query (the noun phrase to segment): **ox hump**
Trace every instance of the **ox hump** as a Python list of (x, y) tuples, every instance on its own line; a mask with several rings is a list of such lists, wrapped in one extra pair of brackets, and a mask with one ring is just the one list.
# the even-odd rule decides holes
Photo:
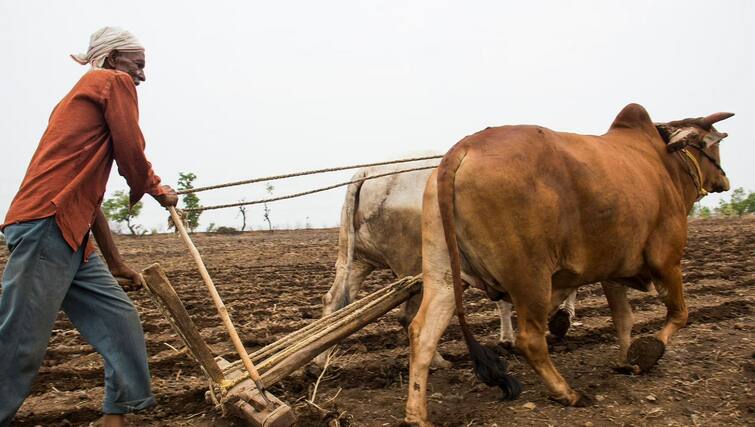
[(635, 103), (631, 103), (624, 107), (615, 118), (610, 128), (611, 130), (624, 128), (635, 129), (654, 129), (654, 125), (647, 110), (642, 106)]

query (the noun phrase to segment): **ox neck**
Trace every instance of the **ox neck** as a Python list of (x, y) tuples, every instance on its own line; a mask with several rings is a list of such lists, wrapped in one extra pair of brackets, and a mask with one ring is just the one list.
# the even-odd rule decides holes
[(708, 194), (708, 191), (704, 187), (704, 179), (700, 165), (700, 163), (694, 155), (693, 156), (687, 148), (682, 148), (680, 151), (683, 156), (683, 160), (687, 163), (689, 175), (693, 180), (697, 193), (696, 202)]
[(700, 165), (700, 160), (685, 147), (670, 154), (674, 157), (674, 161), (679, 166), (677, 187), (684, 202), (684, 206), (687, 214), (690, 212), (695, 203), (709, 193), (704, 187), (704, 179)]

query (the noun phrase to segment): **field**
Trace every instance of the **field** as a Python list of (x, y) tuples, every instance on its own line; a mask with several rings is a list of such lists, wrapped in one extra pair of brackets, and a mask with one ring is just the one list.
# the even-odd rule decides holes
[[(476, 382), (458, 326), (453, 322), (442, 339), (439, 351), (455, 365), (450, 369), (433, 371), (430, 377), (429, 404), (432, 419), (440, 425), (456, 426), (479, 425), (621, 425), (755, 425), (755, 350), (753, 314), (755, 295), (755, 219), (691, 221), (688, 249), (684, 261), (684, 280), (690, 315), (689, 325), (675, 336), (658, 366), (643, 376), (626, 376), (612, 372), (617, 347), (609, 312), (599, 286), (591, 285), (579, 289), (576, 322), (564, 341), (550, 343), (553, 360), (570, 384), (597, 397), (595, 407), (567, 409), (547, 399), (546, 389), (522, 358), (507, 354), (512, 372), (522, 381), (525, 390), (517, 401), (500, 401), (499, 392)], [(195, 240), (248, 349), (258, 348), (306, 324), (320, 315), (320, 299), (334, 277), (337, 229), (242, 233), (237, 235), (197, 234)], [(315, 399), (320, 406), (341, 416), (342, 425), (363, 426), (397, 425), (403, 417), (407, 374), (407, 339), (393, 312), (341, 343), (341, 354), (324, 374)], [(56, 323), (45, 360), (32, 392), (17, 416), (17, 425), (88, 425), (99, 418), (103, 387), (102, 359), (80, 337), (62, 312)], [(237, 426), (203, 401), (207, 381), (143, 289), (130, 294), (140, 312), (146, 334), (157, 407), (129, 418), (135, 426), (205, 425)], [(133, 268), (141, 268), (160, 261), (215, 354), (234, 360), (233, 351), (200, 278), (178, 236), (169, 235), (138, 237), (119, 236), (117, 242), (124, 256)], [(272, 392), (296, 408), (303, 425), (323, 425), (320, 414), (305, 403), (317, 378), (313, 369), (302, 369), (275, 387)], [(473, 290), (465, 297), (471, 324), (478, 338), (495, 343), (499, 322), (495, 306)], [(634, 336), (658, 331), (666, 312), (655, 295), (630, 291), (636, 319)], [(371, 291), (394, 280), (388, 271), (373, 273), (365, 289)], [(0, 266), (5, 265), (7, 250), (0, 251)]]

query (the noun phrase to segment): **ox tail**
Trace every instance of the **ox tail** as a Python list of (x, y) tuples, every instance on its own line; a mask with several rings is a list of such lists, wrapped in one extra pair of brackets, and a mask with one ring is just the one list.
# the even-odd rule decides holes
[[(344, 307), (350, 303), (352, 299), (349, 287), (349, 277), (351, 273), (353, 264), (355, 249), (355, 232), (356, 228), (355, 223), (356, 219), (355, 216), (359, 203), (359, 194), (364, 181), (360, 181), (349, 185), (347, 191), (343, 207), (341, 213), (341, 225), (339, 233), (339, 245), (338, 256), (336, 264), (336, 281), (332, 287), (338, 297), (334, 311)], [(366, 170), (361, 170), (353, 176), (352, 180), (363, 178), (367, 175)], [(337, 292), (339, 288), (341, 292)]]
[(473, 361), (477, 378), (488, 386), (497, 386), (501, 388), (504, 399), (511, 400), (516, 399), (521, 391), (521, 384), (517, 379), (507, 373), (507, 367), (505, 361), (500, 358), (498, 353), (487, 347), (482, 346), (473, 335), (466, 320), (462, 297), (463, 289), (461, 274), (461, 256), (458, 244), (454, 216), (455, 209), (454, 190), (456, 172), (466, 154), (466, 148), (463, 143), (459, 143), (450, 150), (443, 158), (437, 170), (437, 192), (441, 221), (449, 254), (457, 316), (464, 338)]

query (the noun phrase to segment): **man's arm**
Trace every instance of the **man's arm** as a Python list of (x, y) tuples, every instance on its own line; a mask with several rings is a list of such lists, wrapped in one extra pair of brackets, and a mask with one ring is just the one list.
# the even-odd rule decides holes
[[(153, 172), (151, 163), (147, 159), (144, 151), (145, 147), (145, 142), (138, 123), (138, 104), (136, 90), (131, 77), (124, 73), (117, 73), (113, 78), (106, 98), (104, 102), (104, 114), (111, 136), (113, 155), (119, 172), (126, 180), (130, 188), (130, 202), (132, 206), (138, 202), (145, 193), (152, 195), (163, 206), (175, 205), (177, 200), (175, 193), (170, 187), (160, 184), (160, 178)], [(166, 195), (173, 196), (164, 201)]]
[(97, 209), (95, 220), (92, 227), (92, 231), (100, 250), (113, 276), (126, 278), (131, 280), (134, 285), (126, 290), (135, 290), (141, 288), (141, 275), (126, 265), (114, 243), (112, 236), (106, 217), (101, 209)]

